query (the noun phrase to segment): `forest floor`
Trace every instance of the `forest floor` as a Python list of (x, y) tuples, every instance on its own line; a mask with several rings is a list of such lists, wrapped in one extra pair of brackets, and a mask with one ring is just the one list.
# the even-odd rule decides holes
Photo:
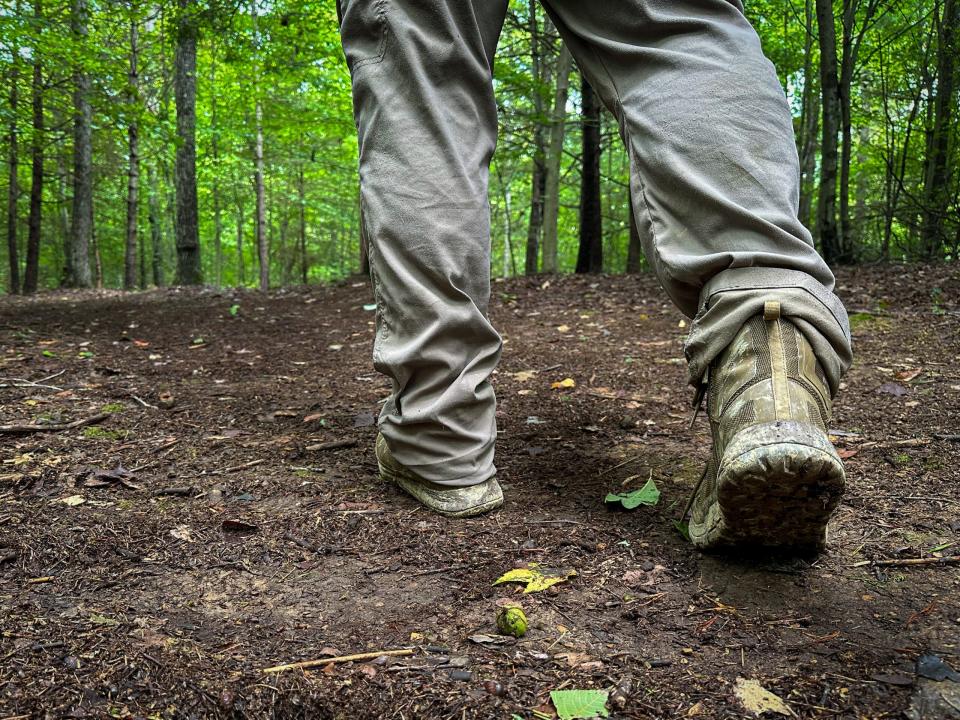
[[(555, 718), (551, 690), (609, 690), (608, 710), (615, 718), (744, 717), (745, 679), (755, 681), (803, 718), (960, 717), (960, 675), (934, 682), (960, 667), (960, 564), (883, 564), (960, 554), (960, 268), (910, 266), (841, 272), (839, 291), (853, 314), (857, 360), (836, 402), (832, 433), (848, 468), (849, 489), (832, 525), (829, 551), (816, 558), (713, 557), (696, 553), (673, 526), (709, 452), (709, 430), (703, 417), (689, 430), (691, 390), (685, 386), (682, 319), (649, 276), (515, 279), (494, 284), (492, 315), (507, 341), (494, 383), (500, 400), (498, 464), (507, 499), (504, 509), (480, 519), (453, 521), (430, 514), (376, 476), (374, 418), (389, 386), (370, 367), (373, 315), (365, 282), (273, 292), (160, 290), (141, 293), (53, 293), (0, 301), (0, 423), (65, 423), (107, 414), (93, 424), (57, 431), (0, 435), (0, 718)], [(503, 573), (532, 563), (577, 571), (547, 592), (522, 594), (516, 584), (493, 585)], [(662, 493), (658, 505), (619, 513), (605, 508), (605, 494), (638, 487), (652, 478)], [(530, 631), (520, 640), (496, 635), (497, 601), (522, 603)], [(373, 660), (264, 674), (271, 665), (371, 652)], [(380, 651), (407, 648), (412, 655), (376, 658)], [(551, 387), (570, 377), (576, 387)]]

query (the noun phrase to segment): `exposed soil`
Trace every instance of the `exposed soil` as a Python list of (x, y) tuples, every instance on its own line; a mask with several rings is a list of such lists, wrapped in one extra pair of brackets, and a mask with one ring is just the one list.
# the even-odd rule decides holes
[[(269, 293), (162, 290), (143, 293), (61, 293), (0, 301), (0, 423), (64, 423), (108, 412), (101, 422), (58, 432), (0, 435), (0, 717), (461, 718), (552, 717), (551, 689), (616, 688), (607, 706), (614, 718), (745, 716), (734, 690), (737, 678), (751, 678), (786, 701), (798, 717), (897, 718), (920, 702), (916, 658), (931, 652), (960, 671), (960, 564), (878, 566), (869, 561), (957, 555), (960, 550), (960, 273), (955, 266), (871, 268), (841, 274), (841, 294), (854, 313), (857, 360), (835, 405), (835, 441), (847, 460), (849, 490), (833, 523), (829, 551), (817, 558), (710, 557), (694, 552), (673, 525), (709, 451), (709, 429), (702, 418), (689, 430), (691, 390), (685, 386), (681, 318), (649, 276), (518, 279), (494, 284), (493, 318), (507, 340), (495, 384), (500, 399), (498, 467), (508, 500), (502, 510), (484, 518), (457, 522), (433, 516), (376, 477), (373, 419), (388, 386), (369, 366), (373, 316), (365, 282)], [(531, 563), (576, 570), (576, 576), (544, 593), (521, 595), (515, 585), (492, 585), (502, 573)], [(410, 655), (265, 675), (262, 669), (282, 663), (411, 647)], [(495, 635), (496, 603), (507, 598), (521, 602), (531, 623), (526, 637), (475, 643)], [(610, 490), (639, 487), (650, 477), (663, 492), (658, 506), (617, 513), (604, 508)], [(576, 388), (551, 388), (568, 377)], [(314, 448), (338, 440), (347, 447)]]

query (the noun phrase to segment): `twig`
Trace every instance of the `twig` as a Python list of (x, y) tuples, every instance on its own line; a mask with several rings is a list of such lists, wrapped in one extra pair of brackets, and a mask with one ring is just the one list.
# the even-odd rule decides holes
[(95, 415), (70, 422), (61, 424), (20, 424), (0, 425), (0, 433), (19, 434), (27, 434), (37, 432), (58, 432), (73, 429), (87, 425), (96, 424), (109, 417), (111, 413), (100, 413)]
[(153, 496), (191, 496), (194, 492), (194, 488), (191, 486), (186, 486), (182, 487), (173, 487), (161, 488), (154, 491)]
[(955, 556), (919, 558), (897, 559), (871, 560), (867, 560), (856, 563), (851, 567), (860, 567), (868, 565), (879, 566), (907, 566), (930, 565), (939, 565), (960, 564), (960, 555)]
[(338, 449), (354, 447), (358, 444), (358, 440), (354, 438), (354, 439), (341, 440), (317, 444), (306, 446), (305, 451), (316, 452)]
[(245, 469), (259, 465), (264, 463), (267, 461), (264, 459), (257, 459), (244, 464), (227, 468), (221, 472), (230, 473)]
[(280, 665), (267, 668), (262, 671), (264, 673), (276, 673), (294, 669), (305, 669), (313, 667), (324, 666), (333, 663), (342, 663), (374, 659), (383, 656), (395, 657), (412, 655), (416, 651), (412, 648), (405, 648), (407, 649), (386, 650), (333, 657)]
[(130, 397), (136, 401), (143, 406), (147, 408), (156, 410), (160, 408), (156, 406), (148, 403), (136, 395), (130, 394)]
[(934, 433), (933, 438), (940, 440), (951, 441), (956, 442), (960, 441), (960, 434), (946, 434)]
[(26, 580), (27, 584), (41, 584), (50, 582), (55, 580), (55, 576), (46, 576), (42, 577), (33, 578)]
[(615, 470), (638, 460), (642, 459), (645, 455), (637, 455), (603, 471), (598, 472), (598, 477), (605, 475)]
[(54, 386), (19, 378), (10, 378), (4, 377), (0, 379), (7, 382), (0, 384), (0, 388), (16, 387), (17, 388), (42, 388), (54, 390), (62, 393), (65, 389), (55, 386)]

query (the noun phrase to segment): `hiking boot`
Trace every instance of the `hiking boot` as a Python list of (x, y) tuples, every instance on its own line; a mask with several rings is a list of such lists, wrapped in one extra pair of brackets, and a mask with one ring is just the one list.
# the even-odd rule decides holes
[(832, 405), (827, 382), (808, 341), (794, 325), (781, 317), (779, 302), (767, 302), (762, 316), (751, 318), (709, 368), (706, 391), (713, 442), (713, 454), (693, 496), (689, 533), (693, 544), (702, 550), (729, 547), (763, 547), (820, 550), (826, 546), (826, 526), (844, 491), (845, 479), (842, 463), (826, 434)]
[(461, 518), (479, 515), (500, 507), (503, 503), (502, 491), (495, 477), (489, 479), (479, 484), (467, 487), (450, 487), (438, 484), (422, 479), (396, 461), (392, 455), (384, 437), (378, 433), (376, 444), (376, 453), (381, 478), (387, 481), (393, 482), (429, 509), (444, 516)]

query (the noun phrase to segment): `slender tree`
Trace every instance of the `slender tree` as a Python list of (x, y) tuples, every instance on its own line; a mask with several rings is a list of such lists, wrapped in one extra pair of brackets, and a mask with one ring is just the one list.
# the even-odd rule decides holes
[(528, 227), (525, 258), (525, 275), (537, 274), (543, 219), (543, 199), (545, 188), (545, 143), (543, 122), (544, 108), (543, 87), (545, 83), (544, 63), (542, 55), (544, 43), (541, 34), (538, 18), (539, 3), (535, 0), (528, 0), (528, 28), (530, 37), (533, 102), (535, 117), (533, 125), (533, 150)]
[(196, 167), (196, 71), (198, 24), (198, 8), (196, 0), (178, 0), (179, 14), (177, 24), (174, 76), (176, 115), (177, 146), (175, 164), (176, 210), (177, 284), (192, 285), (202, 283), (202, 269), (199, 236)]
[(139, 20), (135, 3), (131, 9), (130, 32), (130, 63), (128, 77), (130, 118), (128, 126), (128, 173), (127, 218), (125, 248), (124, 279), (124, 289), (131, 290), (137, 285), (138, 224), (140, 163), (139, 150), (139, 124), (138, 120), (139, 102), (139, 76), (138, 71), (139, 49)]
[(581, 75), (581, 95), (582, 157), (579, 249), (576, 269), (577, 273), (603, 272), (603, 261), (601, 198), (600, 166), (601, 154), (601, 107), (595, 92), (586, 78)]
[(42, 0), (33, 0), (33, 10), (36, 29), (36, 40), (32, 50), (32, 91), (31, 183), (26, 260), (23, 284), (23, 292), (30, 295), (38, 289), (40, 247), (41, 241), (45, 130), (43, 97), (44, 93), (41, 48), (42, 31), (44, 14)]
[(951, 143), (955, 149), (958, 144), (954, 115), (957, 102), (957, 59), (960, 54), (960, 4), (955, 0), (944, 0), (942, 14), (937, 18), (938, 42), (937, 81), (936, 94), (933, 100), (934, 116), (929, 138), (923, 194), (921, 237), (924, 253), (929, 260), (940, 259), (946, 239), (945, 220), (951, 195), (951, 177), (955, 169), (955, 153), (951, 154)]
[[(8, 127), (8, 192), (7, 215), (7, 245), (9, 270), (8, 279), (8, 293), (17, 295), (20, 291), (20, 277), (18, 239), (18, 212), (19, 186), (18, 175), (19, 161), (18, 138), (19, 84), (20, 49), (15, 44), (12, 49), (9, 76), (10, 85), (9, 94), (9, 105), (10, 111)], [(21, 12), (21, 1), (17, 0), (15, 11), (18, 18)]]
[(71, 0), (71, 33), (79, 51), (80, 59), (76, 61), (73, 78), (74, 86), (73, 169), (73, 193), (69, 247), (70, 262), (67, 284), (73, 287), (91, 287), (92, 281), (89, 254), (93, 232), (93, 182), (91, 86), (90, 76), (85, 67), (84, 51), (88, 43), (89, 27), (89, 8), (87, 0)]
[(563, 155), (563, 147), (565, 134), (566, 106), (568, 97), (569, 81), (572, 70), (572, 56), (566, 44), (562, 44), (557, 62), (555, 95), (550, 120), (550, 132), (549, 147), (545, 163), (545, 174), (542, 270), (549, 273), (558, 272), (558, 235), (560, 172)]
[(822, 103), (821, 166), (816, 228), (821, 245), (822, 254), (828, 263), (834, 263), (842, 258), (837, 221), (837, 206), (838, 137), (840, 120), (840, 104), (835, 19), (834, 21), (833, 0), (816, 0), (820, 54), (820, 76)]

